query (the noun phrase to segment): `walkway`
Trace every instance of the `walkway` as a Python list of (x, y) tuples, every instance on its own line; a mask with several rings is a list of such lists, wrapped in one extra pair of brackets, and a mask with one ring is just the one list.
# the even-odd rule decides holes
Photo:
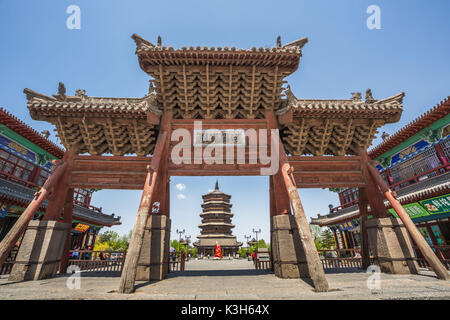
[(135, 294), (123, 295), (116, 292), (118, 286), (120, 273), (111, 273), (107, 278), (105, 273), (82, 273), (80, 290), (71, 290), (66, 287), (67, 276), (60, 276), (48, 280), (11, 283), (5, 278), (0, 279), (0, 300), (11, 299), (233, 299), (384, 299), (450, 299), (450, 282), (438, 280), (429, 273), (425, 275), (393, 275), (381, 274), (381, 290), (369, 290), (366, 283), (369, 275), (363, 272), (355, 273), (327, 273), (327, 278), (333, 291), (325, 293), (315, 293), (307, 283), (298, 279), (281, 279), (266, 271), (253, 270), (252, 262), (245, 260), (224, 260), (220, 261), (210, 260), (187, 261), (185, 271), (170, 273), (166, 280), (152, 283), (138, 282)]

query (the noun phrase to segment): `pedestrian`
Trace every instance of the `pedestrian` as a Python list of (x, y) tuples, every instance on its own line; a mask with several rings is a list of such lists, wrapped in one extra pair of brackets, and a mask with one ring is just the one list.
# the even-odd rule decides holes
[(72, 254), (72, 258), (76, 260), (78, 260), (79, 256), (79, 250), (77, 245), (74, 249), (73, 253)]

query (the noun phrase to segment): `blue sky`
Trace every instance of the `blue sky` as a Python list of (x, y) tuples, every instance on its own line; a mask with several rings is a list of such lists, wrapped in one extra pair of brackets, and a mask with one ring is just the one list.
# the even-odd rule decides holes
[[(139, 68), (131, 35), (136, 33), (153, 42), (160, 34), (165, 46), (233, 46), (244, 48), (275, 45), (276, 37), (280, 34), (283, 44), (306, 36), (310, 41), (304, 48), (300, 66), (296, 73), (287, 78), (295, 95), (302, 98), (349, 98), (351, 92), (371, 89), (376, 100), (388, 97), (402, 91), (406, 93), (402, 118), (398, 123), (387, 125), (380, 130), (392, 133), (420, 115), (450, 94), (449, 78), (450, 24), (448, 17), (450, 2), (446, 0), (421, 1), (401, 0), (260, 1), (120, 1), (102, 0), (14, 1), (0, 0), (0, 105), (38, 130), (53, 129), (51, 125), (31, 119), (26, 108), (25, 87), (47, 94), (56, 93), (59, 80), (64, 82), (69, 95), (81, 87), (91, 96), (140, 97), (147, 93), (149, 77)], [(264, 177), (237, 178), (219, 177), (221, 190), (232, 195), (235, 233), (242, 242), (244, 234), (250, 234), (253, 227), (262, 229), (262, 237), (269, 239), (268, 179)], [(198, 231), (201, 196), (214, 186), (216, 177), (173, 177), (171, 188), (171, 212), (173, 238), (177, 229), (184, 228), (194, 241)], [(112, 229), (122, 233), (132, 229), (141, 193), (134, 191), (100, 191), (95, 195), (93, 203), (122, 217), (123, 225)], [(300, 194), (308, 217), (327, 212), (329, 203), (338, 204), (337, 196), (325, 190), (301, 190)], [(66, 29), (66, 8), (73, 3), (81, 8), (81, 30)], [(377, 4), (381, 10), (381, 30), (369, 30), (366, 26), (367, 6)], [(184, 183), (186, 199), (178, 199), (176, 186)]]

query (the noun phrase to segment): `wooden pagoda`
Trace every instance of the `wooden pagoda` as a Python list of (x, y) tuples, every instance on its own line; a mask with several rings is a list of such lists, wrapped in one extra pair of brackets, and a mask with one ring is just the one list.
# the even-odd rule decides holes
[(223, 256), (234, 255), (242, 244), (236, 240), (236, 236), (232, 235), (232, 228), (234, 228), (232, 221), (233, 213), (231, 213), (231, 208), (232, 204), (230, 202), (231, 196), (220, 191), (218, 181), (217, 181), (214, 190), (202, 196), (204, 202), (202, 205), (203, 212), (201, 214), (202, 220), (199, 226), (201, 230), (201, 234), (196, 238), (200, 239), (193, 245), (198, 248), (198, 252), (204, 256), (210, 254), (210, 256), (214, 256), (214, 252), (215, 244), (218, 243), (222, 250)]
[[(11, 231), (0, 245), (0, 264), (17, 238), (24, 232), (35, 208), (45, 199), (50, 197), (46, 220), (54, 220), (61, 214), (68, 215), (72, 207), (64, 199), (71, 189), (81, 187), (121, 189), (141, 189), (143, 192), (118, 292), (128, 293), (133, 291), (138, 268), (146, 272), (139, 272), (139, 279), (150, 279), (155, 272), (162, 279), (166, 271), (170, 226), (169, 185), (170, 176), (183, 175), (260, 175), (265, 165), (248, 161), (228, 163), (175, 163), (171, 156), (175, 145), (180, 142), (180, 138), (171, 134), (180, 128), (193, 135), (196, 121), (201, 121), (203, 129), (234, 130), (267, 129), (268, 150), (275, 143), (279, 145), (279, 171), (270, 175), (271, 242), (275, 273), (282, 277), (311, 277), (316, 291), (327, 291), (329, 287), (314, 243), (298, 193), (296, 188), (359, 187), (362, 193), (370, 196), (360, 198), (360, 206), (363, 217), (369, 203), (375, 221), (388, 219), (384, 209), (383, 196), (387, 197), (402, 219), (395, 227), (402, 230), (406, 227), (440, 278), (449, 276), (428, 245), (419, 239), (420, 235), (392, 193), (383, 183), (365, 151), (371, 144), (377, 129), (385, 124), (398, 121), (402, 112), (403, 92), (386, 99), (376, 100), (368, 89), (363, 102), (361, 93), (353, 93), (351, 98), (342, 100), (321, 100), (301, 99), (294, 96), (284, 78), (297, 70), (306, 38), (283, 45), (279, 42), (272, 48), (238, 49), (234, 47), (184, 47), (177, 49), (150, 42), (133, 34), (140, 68), (151, 77), (149, 93), (140, 98), (89, 97), (84, 90), (78, 90), (74, 96), (67, 96), (64, 85), (60, 84), (57, 95), (49, 96), (25, 88), (31, 118), (52, 123), (67, 151), (63, 159)], [(363, 260), (368, 263), (368, 241), (372, 240), (387, 254), (382, 258), (392, 265), (403, 259), (410, 259), (394, 248), (396, 256), (390, 255), (389, 246), (381, 246), (377, 240), (387, 236), (382, 232), (371, 238), (364, 237)], [(197, 154), (192, 141), (183, 142), (195, 159)], [(394, 229), (393, 223), (385, 223), (372, 231)], [(247, 148), (245, 156), (247, 161), (253, 152)], [(279, 129), (279, 138), (270, 131)], [(154, 273), (150, 266), (160, 266)]]

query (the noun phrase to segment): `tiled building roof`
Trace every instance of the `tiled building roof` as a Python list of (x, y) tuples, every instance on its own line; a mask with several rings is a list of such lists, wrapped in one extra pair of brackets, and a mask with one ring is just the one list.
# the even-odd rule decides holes
[[(26, 205), (30, 203), (34, 198), (35, 190), (29, 188), (0, 178), (0, 197), (5, 199), (15, 201), (22, 205)], [(73, 217), (80, 220), (93, 223), (97, 223), (103, 225), (110, 226), (120, 224), (120, 217), (114, 217), (114, 214), (108, 215), (74, 204)], [(42, 211), (47, 207), (48, 201), (45, 199), (41, 206)]]
[(372, 159), (374, 159), (393, 148), (414, 135), (428, 126), (432, 123), (446, 116), (450, 113), (450, 95), (434, 107), (411, 122), (399, 130), (384, 141), (369, 151), (368, 154)]
[(62, 158), (64, 153), (63, 149), (59, 147), (54, 143), (44, 137), (39, 133), (35, 130), (26, 124), (4, 109), (5, 108), (0, 107), (0, 123), (4, 125), (46, 151), (58, 158)]

